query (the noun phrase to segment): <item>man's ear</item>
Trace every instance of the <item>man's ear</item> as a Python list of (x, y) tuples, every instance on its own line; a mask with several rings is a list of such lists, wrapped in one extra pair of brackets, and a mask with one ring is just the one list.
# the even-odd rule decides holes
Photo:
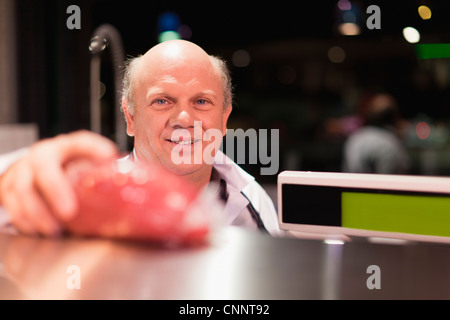
[(134, 117), (130, 112), (128, 108), (128, 104), (127, 100), (123, 99), (122, 102), (122, 109), (124, 113), (127, 125), (127, 133), (130, 137), (134, 136)]
[(222, 128), (223, 128), (222, 132), (223, 136), (225, 136), (227, 132), (227, 122), (232, 110), (232, 106), (230, 103), (230, 105), (226, 107), (223, 113), (223, 124)]

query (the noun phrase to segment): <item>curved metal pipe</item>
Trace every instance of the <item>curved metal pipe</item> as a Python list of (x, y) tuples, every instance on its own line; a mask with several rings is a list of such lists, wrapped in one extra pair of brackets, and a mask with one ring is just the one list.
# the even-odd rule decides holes
[(115, 96), (115, 141), (120, 151), (127, 151), (127, 138), (124, 117), (121, 108), (122, 80), (122, 70), (124, 62), (124, 57), (122, 39), (117, 29), (113, 26), (109, 24), (102, 24), (93, 33), (89, 47), (92, 54), (90, 78), (91, 96), (90, 102), (91, 104), (91, 130), (101, 134), (100, 89), (99, 91), (100, 75), (100, 70), (101, 62), (100, 55), (108, 45), (110, 48), (114, 70)]

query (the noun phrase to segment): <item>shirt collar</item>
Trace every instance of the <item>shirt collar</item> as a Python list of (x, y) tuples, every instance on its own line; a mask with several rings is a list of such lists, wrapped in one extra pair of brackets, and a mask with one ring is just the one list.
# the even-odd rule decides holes
[[(217, 151), (215, 158), (211, 177), (211, 181), (215, 181), (219, 183), (219, 187), (224, 181), (225, 185), (225, 191), (227, 195), (229, 191), (226, 191), (226, 185), (240, 192), (250, 183), (254, 181), (254, 177), (249, 174), (241, 168), (233, 161), (226, 155), (220, 150)], [(131, 159), (134, 161), (139, 162), (136, 152), (134, 147), (133, 150), (126, 158)]]
[(229, 194), (227, 189), (227, 185), (226, 181), (222, 178), (217, 170), (216, 170), (213, 166), (211, 175), (210, 184), (211, 186), (211, 184), (217, 187), (217, 194), (220, 199), (226, 203), (228, 199)]
[(254, 181), (254, 177), (249, 174), (241, 168), (233, 161), (220, 150), (216, 154), (214, 163), (213, 168), (217, 170), (221, 177), (229, 186), (241, 191), (249, 184)]

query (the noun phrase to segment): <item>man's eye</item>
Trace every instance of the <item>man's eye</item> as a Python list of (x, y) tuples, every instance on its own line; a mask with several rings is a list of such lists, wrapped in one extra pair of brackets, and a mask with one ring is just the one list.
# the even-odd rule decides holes
[(199, 105), (205, 105), (209, 103), (209, 101), (205, 99), (199, 99), (195, 102)]
[(163, 98), (157, 98), (159, 99), (154, 99), (151, 104), (154, 108), (165, 108), (169, 106), (169, 101), (167, 99)]

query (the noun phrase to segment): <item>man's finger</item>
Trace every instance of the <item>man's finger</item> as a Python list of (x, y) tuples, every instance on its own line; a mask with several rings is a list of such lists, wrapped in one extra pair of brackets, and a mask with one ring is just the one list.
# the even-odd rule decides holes
[(55, 218), (51, 213), (48, 207), (45, 203), (42, 198), (34, 188), (27, 193), (27, 197), (23, 204), (23, 214), (27, 220), (31, 222), (35, 227), (39, 233), (45, 236), (57, 236), (61, 235), (62, 230), (59, 224)]
[(50, 208), (60, 219), (67, 220), (73, 217), (77, 210), (77, 202), (73, 187), (67, 175), (64, 170), (65, 165), (72, 160), (79, 159), (85, 159), (95, 162), (99, 162), (113, 159), (117, 157), (117, 149), (111, 141), (99, 135), (83, 131), (59, 136), (52, 141), (42, 142), (41, 146), (32, 150), (33, 164), (35, 175), (36, 185), (39, 191), (46, 200)]
[(8, 212), (11, 218), (11, 222), (16, 228), (18, 230), (22, 233), (29, 235), (36, 235), (38, 234), (37, 230), (30, 220), (27, 218), (21, 202), (19, 198), (14, 194), (10, 195), (5, 201), (5, 205), (8, 209)]

